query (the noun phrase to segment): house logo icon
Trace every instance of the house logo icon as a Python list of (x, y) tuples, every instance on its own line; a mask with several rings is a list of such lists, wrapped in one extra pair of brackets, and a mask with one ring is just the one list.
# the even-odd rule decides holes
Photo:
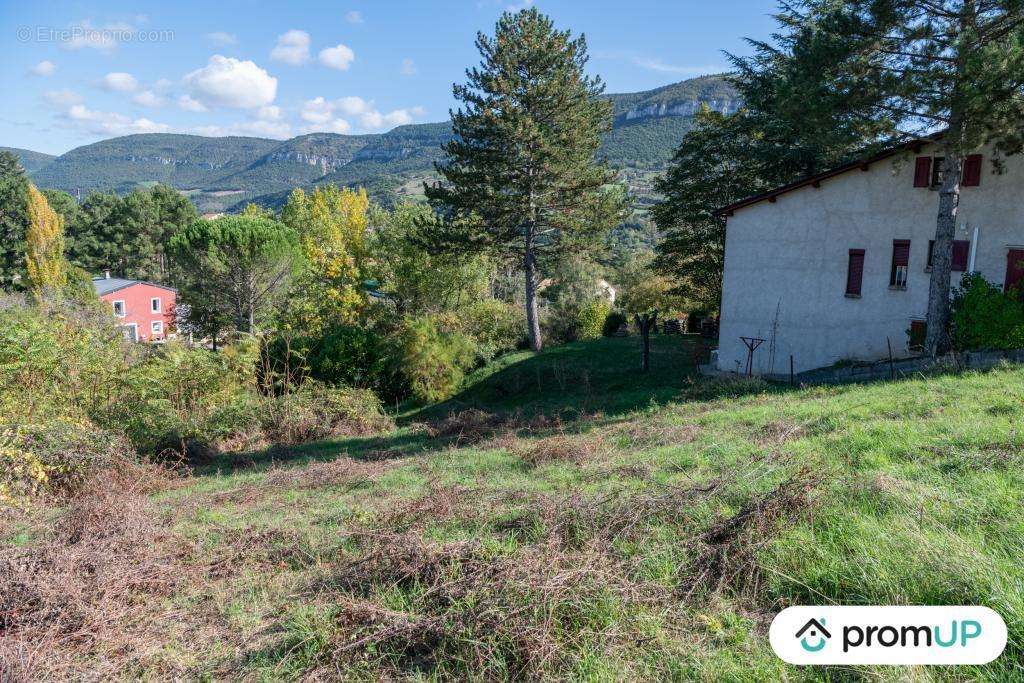
[(824, 626), (825, 618), (817, 619), (812, 618), (796, 633), (795, 637), (800, 639), (800, 643), (803, 649), (808, 652), (817, 652), (823, 649), (831, 635)]

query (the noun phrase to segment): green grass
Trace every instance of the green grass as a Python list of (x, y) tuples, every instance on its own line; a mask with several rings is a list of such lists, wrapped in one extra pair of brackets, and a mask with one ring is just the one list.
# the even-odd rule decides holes
[[(651, 373), (641, 376), (636, 339), (606, 339), (502, 358), (476, 373), (463, 393), (443, 405), (405, 412), (395, 433), (228, 459), (156, 498), (175, 518), (174, 530), (199, 545), (201, 559), (231, 556), (230, 571), (203, 576), (170, 598), (169, 610), (204, 624), (199, 633), (184, 632), (141, 660), (140, 675), (272, 680), (304, 678), (555, 678), (577, 680), (1019, 680), (1024, 674), (1024, 431), (1024, 370), (1015, 367), (886, 383), (793, 389), (752, 381), (714, 381), (695, 377), (692, 363), (701, 350), (695, 338), (655, 338)], [(788, 604), (982, 604), (997, 610), (1008, 624), (1010, 642), (1002, 658), (985, 667), (919, 668), (797, 668), (777, 660), (767, 644), (767, 625)], [(469, 407), (508, 418), (485, 432), (433, 437), (422, 426)], [(762, 503), (749, 522), (720, 545), (710, 540), (725, 521), (756, 500)], [(537, 414), (562, 417), (537, 423)]]

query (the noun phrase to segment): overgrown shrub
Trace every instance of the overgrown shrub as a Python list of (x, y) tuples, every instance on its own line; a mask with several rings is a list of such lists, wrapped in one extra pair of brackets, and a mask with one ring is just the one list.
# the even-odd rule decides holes
[(44, 423), (25, 423), (0, 426), (0, 505), (23, 505), (40, 494), (65, 494), (73, 492), (85, 481), (99, 471), (118, 468), (135, 458), (130, 446), (121, 436), (101, 429), (88, 421), (62, 418), (52, 418)]
[(19, 295), (0, 296), (0, 415), (21, 420), (36, 421), (55, 416), (80, 416), (97, 412), (118, 401), (129, 365), (136, 360), (140, 350), (127, 344), (108, 312), (98, 310), (94, 307), (57, 298), (35, 301)]
[(459, 331), (470, 337), (477, 346), (477, 353), (481, 361), (485, 362), (500, 354), (514, 350), (522, 345), (525, 339), (525, 314), (520, 306), (498, 300), (493, 299), (477, 301), (455, 312)]
[(599, 338), (603, 332), (605, 322), (611, 312), (611, 305), (603, 299), (592, 301), (581, 308), (577, 314), (575, 339), (586, 340)]
[(954, 291), (951, 318), (952, 336), (955, 347), (959, 350), (990, 349), (1011, 349), (1024, 348), (1024, 304), (1014, 293), (1006, 294), (997, 286), (985, 280), (979, 273), (969, 273), (964, 275), (959, 287)]
[(407, 391), (392, 362), (392, 351), (388, 338), (373, 329), (351, 325), (342, 325), (334, 328), (322, 336), (276, 337), (267, 344), (261, 366), (270, 376), (261, 378), (265, 382), (269, 381), (277, 391), (287, 391), (289, 386), (297, 386), (308, 378), (336, 386), (346, 386), (373, 389), (378, 395), (391, 399), (403, 396)]
[(602, 325), (602, 335), (606, 337), (611, 337), (615, 336), (622, 325), (627, 323), (627, 317), (620, 311), (613, 310), (608, 313)]
[(193, 441), (208, 445), (217, 440), (251, 428), (258, 409), (245, 405), (253, 400), (255, 359), (252, 348), (248, 353), (215, 352), (169, 344), (145, 361), (131, 368), (128, 379), (128, 397), (109, 412), (110, 423), (122, 425), (131, 440), (142, 453), (153, 453), (170, 447), (185, 455)]
[(430, 316), (406, 320), (397, 334), (398, 351), (397, 357), (401, 373), (407, 381), (413, 397), (420, 402), (437, 402), (451, 397), (461, 386), (467, 370), (474, 366), (477, 355), (476, 346), (471, 338), (457, 330), (444, 329), (437, 317)]
[(393, 427), (391, 419), (385, 414), (380, 401), (372, 391), (365, 389), (329, 386), (314, 380), (305, 382), (296, 391), (267, 399), (261, 414), (261, 423), (265, 437), (273, 443), (294, 444), (332, 437), (365, 434)]

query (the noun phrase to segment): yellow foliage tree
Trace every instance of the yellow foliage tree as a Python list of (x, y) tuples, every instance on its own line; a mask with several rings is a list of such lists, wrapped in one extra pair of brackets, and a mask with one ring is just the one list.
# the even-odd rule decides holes
[(64, 256), (64, 231), (63, 218), (50, 207), (46, 197), (30, 183), (28, 190), (28, 211), (29, 223), (26, 235), (26, 261), (28, 280), (32, 289), (38, 292), (44, 289), (56, 289), (63, 288), (67, 281), (66, 262)]
[(293, 299), (291, 309), (293, 322), (308, 330), (336, 323), (353, 323), (367, 303), (363, 283), (366, 262), (366, 240), (369, 200), (365, 190), (340, 189), (333, 185), (324, 185), (307, 194), (300, 189), (294, 190), (282, 212), (282, 221), (298, 232), (302, 248), (309, 265), (308, 272), (301, 282), (299, 296)]

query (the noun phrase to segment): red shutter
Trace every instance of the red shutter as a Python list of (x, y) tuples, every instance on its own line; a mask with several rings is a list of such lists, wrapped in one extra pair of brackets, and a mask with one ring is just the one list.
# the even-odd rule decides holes
[(972, 154), (965, 158), (961, 183), (964, 186), (979, 186), (981, 177), (982, 167), (982, 154)]
[(1009, 249), (1007, 257), (1007, 267), (1004, 288), (1004, 292), (1008, 292), (1012, 289), (1019, 286), (1024, 279), (1024, 250), (1014, 249)]
[[(890, 286), (894, 286), (905, 287), (907, 278), (906, 268), (909, 264), (910, 240), (893, 240), (892, 265), (891, 264)], [(903, 273), (898, 272), (899, 267), (904, 269)]]
[(851, 249), (849, 252), (848, 273), (846, 289), (846, 294), (860, 296), (861, 290), (863, 276), (864, 258), (865, 253), (863, 249)]
[(932, 161), (931, 157), (922, 156), (916, 158), (914, 178), (914, 188), (926, 188), (930, 186), (931, 174), (931, 167)]
[(952, 247), (951, 264), (951, 271), (958, 272), (963, 272), (967, 270), (968, 261), (970, 246), (970, 242), (966, 240), (955, 240)]

